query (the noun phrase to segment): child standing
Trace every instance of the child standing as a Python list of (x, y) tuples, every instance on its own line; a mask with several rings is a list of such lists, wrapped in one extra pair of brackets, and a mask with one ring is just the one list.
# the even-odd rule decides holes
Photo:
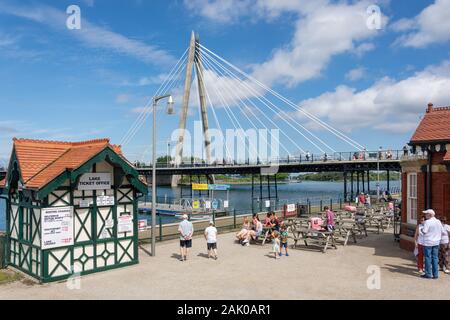
[(273, 231), (272, 234), (272, 242), (273, 246), (272, 247), (272, 251), (274, 254), (275, 259), (279, 259), (280, 252), (280, 243), (279, 232), (277, 231)]
[[(288, 256), (289, 256), (288, 251), (288, 234), (286, 226), (283, 224), (282, 223), (281, 230), (281, 248), (283, 248), (284, 246), (285, 251), (285, 255)], [(282, 256), (281, 249), (279, 255)]]
[(419, 275), (424, 275), (424, 250), (423, 246), (424, 242), (422, 230), (424, 225), (425, 219), (426, 221), (425, 216), (422, 216), (418, 222), (415, 233), (415, 251), (416, 255), (418, 272), (421, 274)]
[(216, 261), (218, 257), (217, 252), (217, 230), (214, 225), (214, 221), (210, 221), (209, 225), (210, 226), (205, 229), (204, 235), (207, 242), (208, 258), (214, 257)]

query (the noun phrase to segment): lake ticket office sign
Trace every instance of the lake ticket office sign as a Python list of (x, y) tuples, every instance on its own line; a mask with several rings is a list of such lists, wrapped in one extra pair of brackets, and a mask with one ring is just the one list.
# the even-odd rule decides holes
[(43, 208), (41, 212), (42, 229), (41, 246), (42, 250), (68, 246), (75, 244), (74, 243), (74, 212), (72, 206), (65, 207)]
[(112, 184), (112, 180), (111, 173), (87, 173), (82, 175), (81, 174), (78, 185), (78, 190), (104, 190), (111, 189)]

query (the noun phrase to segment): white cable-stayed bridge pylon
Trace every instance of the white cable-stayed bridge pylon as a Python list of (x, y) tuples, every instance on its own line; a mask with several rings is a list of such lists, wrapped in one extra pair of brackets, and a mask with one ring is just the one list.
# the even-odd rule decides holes
[[(178, 93), (184, 91), (181, 110), (179, 131), (183, 133), (187, 129), (188, 105), (193, 103), (189, 98), (189, 91), (196, 82), (199, 98), (199, 115), (203, 125), (203, 137), (207, 159), (202, 160), (211, 161), (211, 142), (208, 131), (208, 115), (212, 115), (216, 127), (224, 138), (227, 124), (236, 130), (246, 134), (248, 128), (257, 130), (261, 129), (269, 131), (271, 127), (280, 133), (273, 139), (287, 156), (304, 155), (316, 150), (323, 155), (337, 152), (336, 147), (332, 141), (341, 141), (351, 146), (353, 150), (363, 151), (365, 147), (305, 109), (291, 101), (212, 51), (199, 43), (197, 36), (194, 42), (191, 36), (191, 45), (187, 48), (156, 91), (155, 95)], [(124, 147), (134, 138), (151, 114), (152, 98), (142, 109), (134, 122), (126, 133), (121, 142)], [(237, 134), (235, 136), (248, 150), (248, 154), (257, 154), (260, 160), (258, 147), (262, 147), (261, 141), (269, 146), (267, 136), (258, 136), (259, 143)], [(183, 162), (183, 144), (184, 138), (179, 138), (176, 151), (174, 164), (178, 165)], [(234, 150), (228, 150), (228, 143), (224, 143), (225, 155), (224, 159), (237, 161), (229, 158), (236, 156)], [(328, 134), (332, 134), (331, 138), (323, 138)], [(222, 160), (215, 157), (214, 161)], [(176, 99), (177, 104), (182, 102)]]

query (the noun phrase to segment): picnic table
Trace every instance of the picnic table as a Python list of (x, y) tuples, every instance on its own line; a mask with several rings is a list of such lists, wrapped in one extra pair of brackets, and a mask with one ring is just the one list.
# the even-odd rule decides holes
[(317, 230), (305, 227), (300, 227), (293, 225), (289, 227), (293, 236), (291, 237), (294, 241), (293, 248), (296, 248), (298, 241), (303, 240), (306, 246), (313, 245), (319, 246), (318, 247), (322, 248), (322, 252), (325, 253), (328, 247), (331, 246), (336, 249), (337, 249), (333, 233), (326, 230)]

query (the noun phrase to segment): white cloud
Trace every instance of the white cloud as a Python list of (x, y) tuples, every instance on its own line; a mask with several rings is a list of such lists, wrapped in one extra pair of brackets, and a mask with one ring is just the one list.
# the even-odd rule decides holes
[(128, 94), (119, 94), (116, 98), (116, 103), (119, 104), (125, 104), (131, 101), (132, 97)]
[(42, 5), (22, 7), (5, 3), (0, 3), (0, 14), (13, 15), (19, 17), (49, 26), (61, 32), (65, 32), (69, 35), (73, 36), (88, 47), (97, 48), (115, 51), (117, 53), (127, 55), (138, 59), (146, 63), (153, 64), (171, 64), (177, 61), (167, 52), (156, 47), (111, 31), (103, 27), (100, 27), (88, 21), (83, 15), (83, 10), (81, 18), (82, 20), (81, 30), (68, 30), (66, 27), (66, 21), (67, 17), (66, 13), (49, 6)]
[[(334, 56), (345, 53), (352, 53), (360, 55), (373, 49), (374, 45), (368, 41), (377, 35), (381, 31), (368, 29), (366, 22), (367, 18), (367, 7), (374, 3), (365, 0), (357, 2), (343, 1), (335, 3), (325, 0), (307, 0), (303, 1), (277, 0), (251, 0), (241, 1), (236, 0), (218, 1), (197, 0), (193, 1), (185, 1), (186, 6), (192, 11), (217, 22), (232, 22), (237, 17), (247, 16), (253, 19), (273, 19), (280, 18), (282, 13), (293, 14), (296, 18), (294, 35), (289, 44), (275, 50), (272, 56), (268, 61), (253, 66), (253, 75), (269, 85), (277, 82), (292, 86), (307, 80), (319, 77)], [(387, 22), (387, 18), (383, 15), (382, 20), (383, 27)]]
[(251, 0), (184, 0), (184, 4), (188, 9), (201, 15), (211, 20), (223, 23), (228, 23), (234, 21), (242, 15), (245, 15), (248, 11), (251, 4), (255, 1)]
[(434, 43), (444, 43), (450, 40), (450, 0), (436, 0), (433, 4), (427, 7), (419, 14), (415, 17), (410, 19), (401, 19), (392, 25), (393, 30), (401, 32), (409, 32), (399, 37), (395, 42), (395, 44), (407, 47), (422, 48)]
[(365, 127), (394, 132), (407, 132), (413, 129), (417, 124), (418, 118), (424, 111), (428, 102), (432, 102), (436, 105), (448, 105), (450, 98), (450, 61), (446, 61), (436, 66), (430, 66), (408, 78), (398, 81), (388, 78), (384, 78), (365, 90), (358, 91), (347, 86), (339, 86), (332, 92), (327, 92), (317, 97), (305, 100), (299, 104), (320, 118), (327, 121), (342, 130)]
[(366, 70), (362, 67), (358, 67), (349, 71), (345, 76), (348, 80), (352, 81), (356, 81), (362, 79), (364, 76)]

